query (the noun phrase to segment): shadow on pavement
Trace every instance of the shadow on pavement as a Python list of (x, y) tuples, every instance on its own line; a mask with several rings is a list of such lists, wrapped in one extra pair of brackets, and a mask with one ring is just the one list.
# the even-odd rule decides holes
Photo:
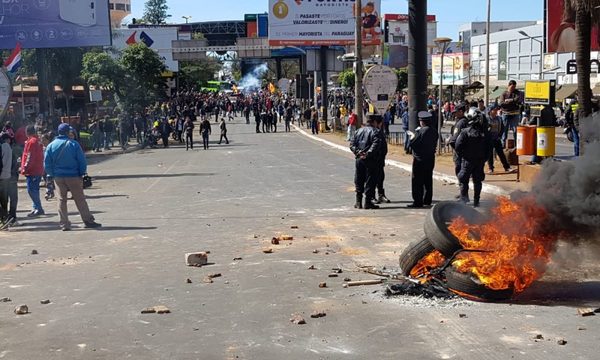
[(129, 197), (129, 195), (118, 194), (108, 195), (87, 195), (86, 193), (86, 199), (97, 199), (110, 198)]
[(535, 283), (521, 294), (515, 297), (513, 304), (518, 305), (566, 306), (578, 307), (587, 306), (596, 306), (600, 300), (600, 281), (588, 281), (584, 282), (568, 281), (544, 281), (542, 280)]
[(186, 177), (191, 177), (212, 176), (217, 175), (214, 173), (180, 173), (176, 174), (133, 174), (111, 175), (99, 175), (92, 178), (95, 180), (103, 180), (126, 179), (132, 179), (155, 178), (163, 178)]

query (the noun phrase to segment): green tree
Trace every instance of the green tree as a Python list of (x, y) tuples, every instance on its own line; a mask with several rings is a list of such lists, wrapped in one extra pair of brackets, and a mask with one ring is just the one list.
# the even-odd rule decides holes
[(355, 84), (355, 74), (353, 70), (351, 69), (347, 69), (340, 73), (338, 78), (338, 82), (340, 83), (342, 87), (349, 88), (354, 88)]
[(165, 24), (167, 19), (172, 16), (168, 14), (169, 7), (166, 0), (146, 0), (145, 7), (142, 20), (148, 24), (156, 25)]
[(71, 116), (70, 105), (71, 99), (73, 95), (73, 86), (83, 83), (80, 74), (82, 70), (82, 65), (84, 50), (80, 48), (57, 48), (50, 50), (47, 59), (49, 67), (50, 84), (57, 84), (61, 87), (64, 96), (67, 116)]
[(221, 70), (221, 64), (214, 58), (207, 57), (207, 58), (190, 62), (184, 62), (180, 63), (180, 73), (179, 71), (180, 86), (192, 89), (197, 89), (198, 86), (206, 83), (206, 82), (214, 79), (214, 74)]
[(408, 72), (406, 68), (401, 68), (403, 69), (395, 69), (395, 71), (398, 77), (398, 84), (397, 91), (400, 91), (408, 87)]

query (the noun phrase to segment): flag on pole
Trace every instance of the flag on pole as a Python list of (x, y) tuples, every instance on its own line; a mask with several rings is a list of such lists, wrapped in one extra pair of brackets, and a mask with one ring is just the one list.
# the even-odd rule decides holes
[(22, 64), (21, 47), (21, 43), (17, 43), (16, 47), (13, 51), (9, 57), (4, 63), (4, 65), (9, 73), (13, 74), (16, 73), (21, 66)]

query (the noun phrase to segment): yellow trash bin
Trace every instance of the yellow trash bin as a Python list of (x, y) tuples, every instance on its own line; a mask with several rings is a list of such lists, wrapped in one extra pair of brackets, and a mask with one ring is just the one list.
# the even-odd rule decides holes
[(555, 151), (556, 133), (555, 127), (537, 127), (537, 155), (543, 157), (550, 157), (555, 155)]
[(319, 128), (319, 132), (324, 133), (326, 130), (326, 123), (321, 121), (320, 120), (318, 124)]

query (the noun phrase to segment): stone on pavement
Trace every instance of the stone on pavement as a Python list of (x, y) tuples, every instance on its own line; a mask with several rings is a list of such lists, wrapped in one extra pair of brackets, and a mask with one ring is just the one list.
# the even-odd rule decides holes
[(208, 262), (208, 254), (205, 252), (197, 252), (193, 253), (186, 253), (185, 256), (186, 265), (189, 266), (202, 266), (207, 264)]
[(19, 305), (14, 309), (14, 313), (18, 315), (24, 315), (29, 313), (28, 306), (26, 305)]

